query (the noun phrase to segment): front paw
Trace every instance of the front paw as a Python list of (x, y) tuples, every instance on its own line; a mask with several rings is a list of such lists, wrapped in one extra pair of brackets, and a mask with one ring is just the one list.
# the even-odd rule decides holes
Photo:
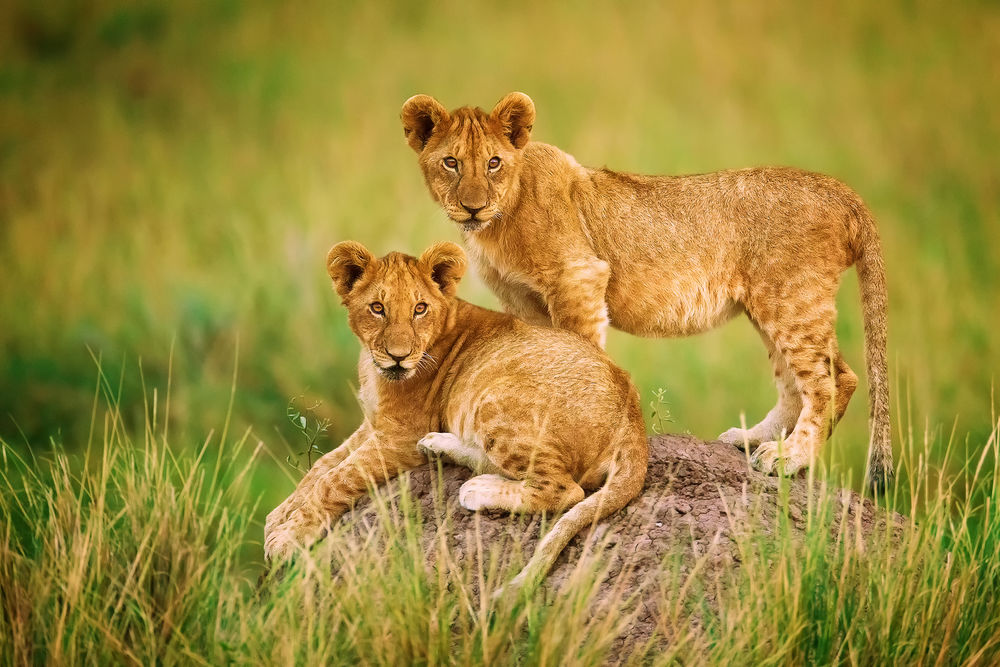
[(271, 561), (278, 561), (287, 559), (299, 550), (308, 548), (322, 537), (326, 531), (322, 525), (309, 521), (297, 510), (290, 515), (283, 523), (270, 529), (266, 528), (264, 544), (265, 559)]
[(287, 560), (295, 550), (297, 543), (291, 531), (281, 528), (274, 530), (265, 533), (264, 550), (265, 560), (274, 562)]
[(285, 522), (293, 510), (294, 506), (289, 498), (284, 501), (267, 515), (265, 522), (265, 535), (269, 535)]

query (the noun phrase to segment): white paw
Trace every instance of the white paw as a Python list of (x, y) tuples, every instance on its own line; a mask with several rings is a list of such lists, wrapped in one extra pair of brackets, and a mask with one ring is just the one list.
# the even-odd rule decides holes
[(429, 458), (433, 458), (441, 455), (445, 455), (456, 447), (461, 445), (460, 439), (451, 433), (431, 432), (426, 435), (417, 442), (417, 450)]
[(810, 457), (799, 448), (788, 442), (771, 441), (762, 443), (751, 455), (750, 460), (753, 467), (757, 470), (766, 474), (770, 474), (786, 476), (791, 476), (810, 465)]
[(468, 479), (461, 487), (459, 493), (460, 504), (467, 510), (474, 511), (497, 506), (498, 492), (507, 480), (503, 476), (492, 474), (484, 474)]
[(748, 444), (752, 449), (760, 440), (754, 438), (749, 430), (744, 429), (737, 427), (729, 429), (718, 437), (718, 440), (724, 443), (732, 445), (742, 449)]

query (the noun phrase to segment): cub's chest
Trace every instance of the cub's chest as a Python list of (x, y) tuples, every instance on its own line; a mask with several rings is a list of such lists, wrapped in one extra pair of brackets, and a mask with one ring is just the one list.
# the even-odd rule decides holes
[(377, 372), (374, 363), (368, 355), (363, 354), (359, 364), (359, 388), (358, 397), (365, 417), (369, 422), (373, 421), (378, 411), (379, 401), (376, 383)]
[(499, 284), (511, 284), (523, 286), (535, 291), (541, 291), (537, 278), (532, 270), (533, 263), (526, 243), (516, 254), (508, 248), (508, 244), (491, 239), (485, 240), (473, 234), (468, 234), (465, 239), (470, 259), (485, 282), (494, 288)]

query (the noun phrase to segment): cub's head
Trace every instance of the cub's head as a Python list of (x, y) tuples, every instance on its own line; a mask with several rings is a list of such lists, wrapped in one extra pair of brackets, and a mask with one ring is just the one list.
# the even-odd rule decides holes
[(462, 107), (449, 113), (438, 101), (428, 95), (417, 95), (404, 102), (401, 118), (408, 144), (419, 154), (419, 162), (432, 196), (439, 202), (451, 219), (460, 224), (465, 231), (478, 231), (502, 216), (505, 201), (517, 179), (523, 149), (528, 142), (535, 117), (534, 104), (526, 94), (515, 92), (504, 97), (489, 114), (478, 108)]
[(395, 251), (378, 260), (360, 243), (348, 241), (335, 245), (328, 253), (327, 266), (334, 288), (348, 309), (350, 326), (370, 354), (375, 365), (384, 377), (392, 381), (408, 379), (416, 373), (422, 362), (435, 363), (426, 352), (441, 334), (453, 324), (456, 305), (455, 290), (466, 269), (465, 251), (453, 243), (443, 242), (431, 246), (418, 259)]

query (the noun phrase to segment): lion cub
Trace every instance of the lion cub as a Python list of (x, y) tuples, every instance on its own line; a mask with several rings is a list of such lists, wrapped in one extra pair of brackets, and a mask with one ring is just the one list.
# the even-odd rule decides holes
[[(512, 316), (484, 309), (455, 298), (456, 287), (466, 268), (465, 252), (453, 243), (438, 243), (416, 258), (395, 251), (378, 260), (358, 242), (343, 242), (333, 247), (326, 258), (330, 278), (348, 310), (349, 324), (362, 343), (359, 372), (364, 422), (342, 445), (318, 460), (288, 499), (266, 517), (265, 552), (268, 558), (284, 557), (297, 545), (308, 546), (368, 488), (440, 454), (472, 469), (477, 475), (461, 485), (460, 502), (467, 510), (501, 509), (513, 512), (537, 512), (570, 509), (558, 520), (512, 586), (545, 574), (568, 541), (590, 523), (622, 508), (642, 490), (647, 466), (647, 444), (638, 394), (629, 377), (594, 346), (571, 332), (529, 325)], [(585, 490), (600, 489), (586, 498)]]
[(429, 191), (460, 228), (478, 271), (508, 311), (528, 321), (576, 331), (603, 348), (608, 325), (640, 336), (681, 336), (708, 330), (740, 314), (746, 314), (762, 337), (772, 363), (779, 395), (777, 404), (760, 423), (747, 430), (732, 428), (719, 438), (736, 445), (759, 445), (751, 458), (758, 470), (791, 474), (808, 465), (845, 411), (858, 379), (840, 354), (835, 334), (835, 298), (842, 272), (856, 264), (861, 289), (871, 410), (870, 478), (875, 485), (887, 483), (892, 474), (886, 354), (886, 283), (878, 233), (869, 210), (852, 190), (830, 177), (789, 168), (758, 168), (685, 176), (643, 176), (584, 167), (555, 146), (529, 141), (536, 110), (528, 95), (511, 92), (489, 113), (468, 106), (449, 112), (431, 96), (416, 95), (405, 102), (401, 117), (408, 144), (416, 151)]

